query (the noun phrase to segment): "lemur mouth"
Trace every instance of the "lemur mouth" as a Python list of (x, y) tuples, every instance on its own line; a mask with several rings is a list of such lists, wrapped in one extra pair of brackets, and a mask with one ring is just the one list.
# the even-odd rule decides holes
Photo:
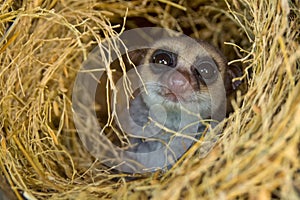
[(172, 102), (176, 103), (180, 102), (185, 103), (183, 102), (187, 102), (187, 98), (186, 95), (185, 95), (181, 93), (179, 94), (174, 92), (167, 89), (167, 90), (160, 91), (159, 94), (161, 96), (166, 100)]
[(183, 98), (171, 92), (167, 93), (163, 94), (163, 95), (166, 99), (170, 101), (178, 103), (176, 102), (180, 101), (178, 100), (181, 99)]

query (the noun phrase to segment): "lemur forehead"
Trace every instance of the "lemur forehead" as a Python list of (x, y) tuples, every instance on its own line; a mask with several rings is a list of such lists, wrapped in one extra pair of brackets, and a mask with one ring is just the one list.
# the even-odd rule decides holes
[(206, 49), (200, 45), (197, 41), (191, 38), (185, 37), (174, 37), (170, 38), (164, 39), (159, 40), (154, 43), (152, 48), (155, 49), (160, 49), (169, 51), (176, 54), (180, 57), (188, 60), (193, 61), (199, 58), (204, 57), (209, 57), (209, 53), (205, 50)]

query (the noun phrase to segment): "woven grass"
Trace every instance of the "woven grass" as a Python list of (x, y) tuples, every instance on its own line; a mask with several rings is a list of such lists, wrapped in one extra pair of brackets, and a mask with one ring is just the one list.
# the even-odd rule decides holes
[[(1, 187), (9, 196), (19, 199), (25, 198), (32, 199), (124, 199), (268, 199), (272, 198), (289, 199), (300, 199), (300, 76), (299, 61), (300, 55), (299, 38), (300, 22), (299, 1), (276, 0), (272, 1), (246, 0), (211, 1), (205, 0), (172, 2), (167, 0), (151, 1), (136, 0), (132, 1), (80, 1), (73, 0), (51, 1), (7, 1), (0, 2), (0, 62), (0, 169)], [(181, 31), (190, 36), (207, 40), (222, 50), (231, 62), (235, 63), (245, 69), (243, 80), (247, 86), (247, 91), (238, 92), (237, 100), (233, 102), (235, 110), (226, 121), (226, 125), (220, 139), (209, 154), (203, 158), (197, 150), (197, 145), (168, 172), (142, 175), (115, 174), (88, 153), (80, 141), (73, 123), (72, 110), (72, 87), (78, 71), (90, 51), (100, 42), (125, 30), (142, 26), (156, 26)], [(135, 179), (126, 178), (131, 176), (139, 177)]]

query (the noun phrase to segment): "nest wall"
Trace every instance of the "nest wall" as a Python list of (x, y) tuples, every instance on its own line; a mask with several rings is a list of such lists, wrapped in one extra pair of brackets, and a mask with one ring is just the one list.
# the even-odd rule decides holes
[[(272, 198), (293, 199), (300, 198), (300, 102), (299, 65), (300, 49), (299, 45), (300, 15), (298, 1), (277, 0), (271, 1), (247, 0), (216, 1), (212, 0), (184, 1), (146, 1), (142, 0), (126, 1), (80, 1), (74, 0), (46, 1), (3, 1), (0, 5), (0, 58), (1, 62), (0, 79), (0, 172), (1, 188), (8, 197), (20, 199), (96, 199), (101, 198), (150, 199), (268, 199)], [(79, 69), (90, 51), (102, 41), (129, 29), (150, 26), (169, 28), (209, 42), (221, 49), (230, 61), (244, 69), (243, 81), (247, 90), (238, 91), (236, 100), (232, 102), (235, 111), (225, 120), (226, 124), (221, 137), (208, 155), (203, 158), (197, 150), (200, 144), (195, 145), (174, 167), (165, 173), (157, 173), (142, 175), (133, 175), (116, 173), (103, 165), (84, 148), (77, 134), (72, 115), (72, 87)]]

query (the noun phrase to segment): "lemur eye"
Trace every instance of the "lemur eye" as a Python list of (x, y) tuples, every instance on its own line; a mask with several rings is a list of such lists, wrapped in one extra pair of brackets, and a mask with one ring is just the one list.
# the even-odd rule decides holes
[(164, 50), (159, 49), (154, 52), (152, 56), (152, 63), (165, 65), (171, 67), (175, 67), (177, 63), (177, 55), (171, 52)]
[(193, 72), (197, 79), (199, 79), (203, 84), (208, 85), (213, 83), (218, 77), (218, 72), (217, 68), (215, 64), (210, 62), (204, 62), (200, 63), (198, 64), (200, 65), (193, 67)]

